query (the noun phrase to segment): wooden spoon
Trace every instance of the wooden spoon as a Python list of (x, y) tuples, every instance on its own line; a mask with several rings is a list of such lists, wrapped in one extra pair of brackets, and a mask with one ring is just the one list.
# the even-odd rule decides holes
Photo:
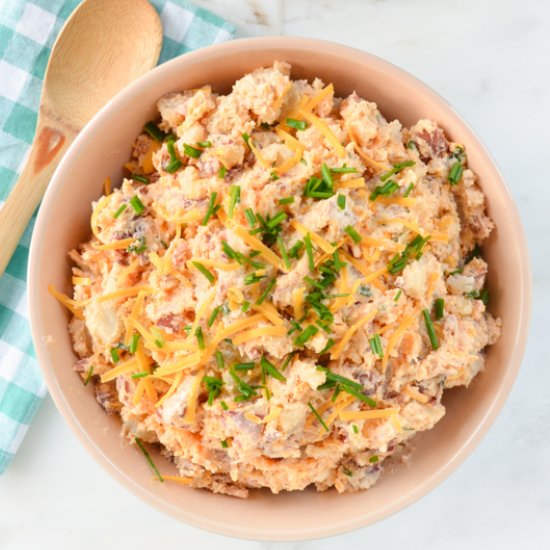
[(51, 177), (64, 152), (90, 118), (113, 96), (132, 81), (155, 66), (158, 60), (162, 43), (162, 28), (158, 14), (146, 0), (84, 0), (65, 23), (53, 47), (44, 78), (35, 138), (26, 165), (0, 212), (0, 275), (1, 277), (33, 213), (40, 201)]

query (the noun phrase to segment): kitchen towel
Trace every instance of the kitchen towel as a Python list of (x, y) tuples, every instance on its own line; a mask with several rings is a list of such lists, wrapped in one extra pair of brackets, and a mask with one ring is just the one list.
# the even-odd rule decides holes
[[(81, 1), (77, 0), (0, 0), (0, 205), (5, 201), (21, 170), (34, 136), (42, 80), (53, 44), (64, 22)], [(0, 280), (0, 474), (2, 474), (14, 456), (46, 392), (33, 349), (28, 318), (26, 283), (28, 251), (34, 222), (34, 217), (26, 230), (4, 275)], [(231, 39), (234, 35), (235, 26), (210, 12), (183, 0), (151, 0), (161, 17), (164, 37), (159, 63), (192, 50)]]

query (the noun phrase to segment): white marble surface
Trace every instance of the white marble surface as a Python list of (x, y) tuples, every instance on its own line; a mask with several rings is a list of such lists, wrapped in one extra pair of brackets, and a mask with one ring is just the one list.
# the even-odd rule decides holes
[(236, 550), (283, 549), (317, 550), (349, 547), (424, 550), (550, 548), (550, 362), (544, 346), (550, 321), (550, 257), (545, 233), (549, 226), (547, 211), (550, 192), (547, 149), (550, 118), (550, 72), (548, 63), (550, 26), (550, 1), (475, 0), (287, 0), (284, 6), (273, 0), (199, 0), (200, 4), (240, 23), (239, 35), (280, 33), (324, 38), (368, 50), (410, 71), (444, 95), (473, 126), (494, 155), (507, 180), (521, 212), (528, 235), (533, 266), (534, 308), (531, 333), (522, 371), (508, 401), (491, 431), (462, 467), (428, 496), (395, 516), (360, 531), (320, 541), (291, 544), (244, 542), (210, 534), (176, 522), (144, 505), (112, 481), (88, 456), (66, 427), (49, 399), (44, 403), (14, 463), (0, 480), (0, 548), (8, 550), (38, 548), (74, 549), (117, 548), (190, 548)]

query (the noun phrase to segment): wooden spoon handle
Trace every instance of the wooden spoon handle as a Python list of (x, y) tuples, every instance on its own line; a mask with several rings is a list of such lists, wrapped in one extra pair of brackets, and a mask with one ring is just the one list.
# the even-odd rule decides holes
[(64, 152), (70, 143), (74, 139), (74, 135), (48, 124), (39, 121), (35, 138), (29, 157), (19, 178), (0, 211), (0, 277), (2, 276), (33, 213), (39, 204), (56, 167)]

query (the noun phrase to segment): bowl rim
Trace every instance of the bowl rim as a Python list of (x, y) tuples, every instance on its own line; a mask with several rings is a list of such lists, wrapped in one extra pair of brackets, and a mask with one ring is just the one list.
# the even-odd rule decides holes
[[(34, 227), (29, 254), (27, 287), (31, 329), (37, 359), (51, 396), (59, 412), (91, 456), (118, 482), (144, 502), (179, 520), (214, 533), (248, 540), (282, 541), (311, 540), (340, 534), (361, 528), (392, 515), (421, 498), (453, 473), (475, 448), (486, 434), (504, 405), (519, 371), (526, 344), (531, 312), (531, 270), (526, 237), (517, 208), (500, 170), (480, 138), (458, 112), (441, 96), (430, 87), (403, 69), (379, 57), (359, 49), (330, 41), (289, 36), (242, 38), (214, 45), (183, 54), (157, 67), (140, 77), (112, 98), (88, 123), (72, 143), (55, 171), (41, 205)], [(176, 508), (130, 478), (96, 446), (76, 417), (66, 401), (47, 357), (46, 345), (39, 321), (39, 274), (38, 269), (43, 230), (47, 223), (50, 207), (59, 197), (59, 184), (63, 179), (66, 168), (82, 147), (88, 133), (102, 122), (110, 110), (125, 106), (125, 102), (138, 92), (145, 82), (158, 79), (190, 61), (206, 62), (224, 52), (244, 52), (252, 50), (272, 50), (280, 47), (309, 51), (328, 48), (336, 55), (360, 58), (372, 65), (391, 71), (420, 90), (423, 95), (452, 113), (471, 134), (478, 145), (485, 162), (490, 164), (500, 179), (499, 183), (507, 206), (510, 221), (518, 230), (518, 241), (523, 259), (518, 289), (521, 318), (518, 322), (512, 354), (507, 361), (508, 367), (485, 415), (451, 459), (438, 466), (437, 470), (400, 499), (381, 509), (367, 511), (339, 523), (306, 529), (283, 532), (278, 528), (268, 533), (257, 531), (252, 525), (246, 528), (220, 523), (196, 513)]]

